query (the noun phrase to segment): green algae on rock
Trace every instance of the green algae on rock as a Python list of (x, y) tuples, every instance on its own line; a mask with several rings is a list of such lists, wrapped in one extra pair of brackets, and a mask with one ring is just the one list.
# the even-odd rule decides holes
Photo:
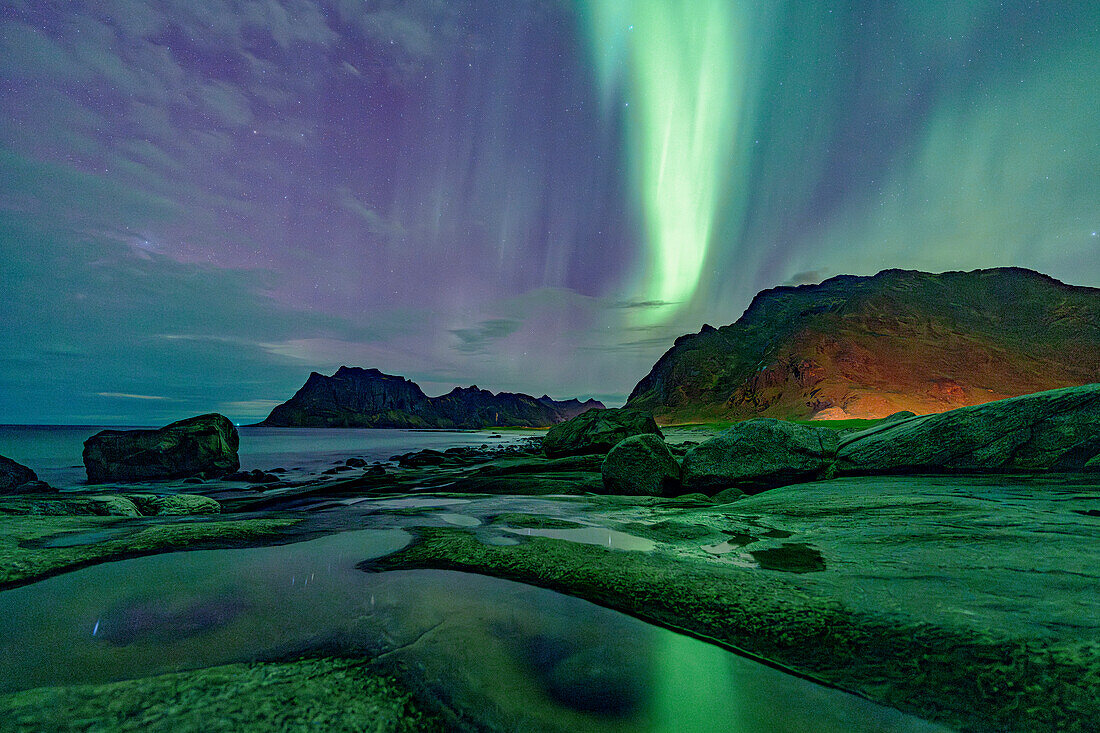
[(39, 688), (0, 695), (0, 717), (15, 730), (220, 731), (369, 731), (401, 733), (444, 730), (443, 721), (417, 704), (412, 695), (395, 680), (370, 671), (368, 662), (324, 658), (282, 662), (235, 664), (102, 684)]
[(492, 520), (492, 524), (501, 524), (516, 528), (543, 529), (574, 529), (584, 527), (580, 523), (564, 519), (536, 514), (512, 512), (497, 515)]
[(201, 549), (245, 546), (277, 539), (302, 519), (296, 517), (225, 519), (181, 522), (175, 521), (153, 524), (136, 524), (127, 518), (90, 516), (0, 516), (0, 590), (33, 582), (46, 577), (100, 562), (185, 549)]
[(87, 515), (131, 517), (154, 516), (177, 516), (221, 513), (221, 504), (212, 498), (193, 494), (131, 494), (68, 492), (58, 492), (47, 495), (36, 494), (0, 497), (0, 515), (59, 516)]

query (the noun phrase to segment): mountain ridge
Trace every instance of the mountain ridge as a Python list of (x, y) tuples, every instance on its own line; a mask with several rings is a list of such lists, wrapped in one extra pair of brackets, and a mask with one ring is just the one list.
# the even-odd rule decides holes
[(275, 407), (260, 426), (277, 427), (354, 427), (471, 429), (502, 426), (546, 427), (568, 419), (589, 409), (603, 409), (605, 405), (593, 399), (582, 402), (576, 399), (556, 401), (545, 395), (539, 399), (523, 393), (493, 392), (475, 386), (453, 388), (449, 393), (429, 398), (416, 383), (402, 376), (386, 374), (376, 369), (341, 366), (332, 376), (326, 376), (313, 371), (291, 399)]
[(1100, 289), (1068, 285), (1040, 272), (1015, 267), (938, 273), (892, 269), (869, 276), (838, 275), (815, 285), (781, 286), (758, 292), (737, 322), (718, 328), (705, 324), (699, 333), (680, 336), (631, 392), (626, 406), (649, 410), (664, 422), (761, 417), (810, 419), (882, 417), (902, 409), (925, 414), (1055, 388), (1100, 381)]

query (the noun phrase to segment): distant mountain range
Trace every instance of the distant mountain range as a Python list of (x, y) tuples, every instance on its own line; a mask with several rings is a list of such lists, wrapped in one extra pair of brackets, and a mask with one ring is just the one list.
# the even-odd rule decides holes
[(905, 409), (921, 415), (1054, 388), (1100, 382), (1100, 289), (1071, 286), (1031, 270), (1012, 267), (938, 274), (890, 269), (871, 277), (837, 276), (816, 285), (774, 288), (760, 292), (737, 322), (717, 329), (705, 324), (699, 333), (680, 337), (633, 390), (626, 405), (651, 411), (663, 422), (767, 416), (783, 418), (877, 418)]
[(576, 399), (556, 401), (545, 395), (539, 398), (524, 394), (502, 392), (495, 394), (477, 387), (457, 388), (440, 397), (428, 397), (417, 384), (403, 377), (385, 374), (378, 370), (342, 366), (331, 377), (312, 372), (303, 387), (288, 401), (276, 407), (260, 425), (280, 427), (458, 428), (473, 429), (500, 426), (545, 427), (566, 420), (590, 409), (604, 409), (604, 404), (592, 399), (582, 402)]

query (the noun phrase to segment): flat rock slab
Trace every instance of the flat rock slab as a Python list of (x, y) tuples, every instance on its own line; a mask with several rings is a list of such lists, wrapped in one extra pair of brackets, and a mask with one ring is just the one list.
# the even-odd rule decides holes
[[(1089, 512), (1100, 507), (1100, 478), (1053, 474), (1040, 479), (1024, 477), (860, 477), (789, 486), (721, 506), (652, 499), (630, 503), (627, 497), (588, 497), (584, 521), (651, 539), (656, 545), (651, 552), (628, 551), (537, 536), (509, 546), (486, 545), (477, 531), (422, 527), (417, 544), (372, 564), (372, 569), (431, 567), (481, 572), (559, 590), (746, 651), (916, 715), (964, 730), (1083, 730), (1100, 716), (1100, 527)], [(462, 511), (478, 515), (476, 501)]]
[(112, 560), (189, 549), (205, 549), (246, 546), (273, 542), (302, 521), (296, 517), (204, 519), (200, 521), (177, 521), (179, 517), (158, 518), (155, 523), (112, 516), (0, 516), (0, 590), (25, 584), (82, 567)]

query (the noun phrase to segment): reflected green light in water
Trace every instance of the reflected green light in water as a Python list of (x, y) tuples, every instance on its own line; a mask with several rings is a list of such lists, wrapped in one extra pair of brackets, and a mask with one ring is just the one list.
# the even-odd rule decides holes
[[(742, 3), (729, 0), (594, 0), (581, 4), (606, 113), (613, 104), (622, 104), (633, 188), (644, 217), (648, 246), (638, 289), (647, 299), (679, 304), (690, 299), (700, 281), (720, 199), (730, 169), (739, 163), (732, 159), (744, 100), (747, 14)], [(668, 308), (656, 310), (656, 315), (667, 316)], [(618, 78), (626, 70), (629, 78)]]
[(709, 733), (719, 730), (732, 731), (751, 730), (753, 726), (738, 715), (741, 697), (737, 688), (729, 653), (717, 647), (700, 643), (692, 638), (676, 634), (661, 634), (653, 655), (655, 667), (653, 694), (651, 701), (654, 730), (687, 733)]

